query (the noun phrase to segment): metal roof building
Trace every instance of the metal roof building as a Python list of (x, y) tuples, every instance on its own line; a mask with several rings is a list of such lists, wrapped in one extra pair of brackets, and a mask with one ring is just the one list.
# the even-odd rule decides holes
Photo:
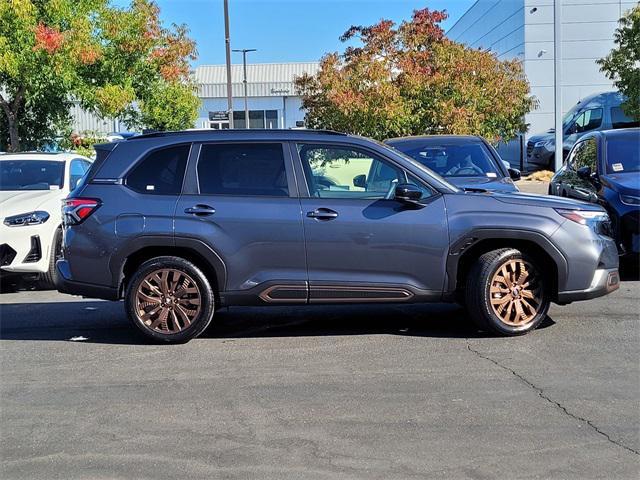
[[(319, 69), (319, 64), (315, 62), (287, 63), (247, 64), (247, 91), (249, 110), (249, 127), (254, 128), (287, 128), (300, 126), (305, 114), (301, 110), (301, 99), (295, 94), (294, 79), (304, 73), (315, 74)], [(227, 103), (226, 65), (204, 65), (196, 68), (194, 76), (202, 103), (199, 117), (196, 126), (200, 128), (228, 128)], [(243, 65), (232, 65), (232, 87), (234, 118), (234, 127), (245, 128), (243, 73)]]
[[(295, 94), (294, 79), (304, 73), (315, 74), (319, 69), (319, 62), (300, 63), (247, 64), (247, 83), (249, 114), (249, 127), (254, 128), (288, 128), (300, 126), (304, 119), (304, 113), (301, 109), (301, 99)], [(196, 68), (193, 74), (201, 101), (199, 116), (194, 127), (223, 129), (228, 128), (230, 124), (227, 113), (227, 98), (226, 69), (225, 65), (204, 65)], [(116, 119), (103, 119), (74, 105), (70, 112), (73, 120), (73, 130), (80, 132), (90, 131), (105, 134), (115, 131), (126, 131), (127, 127)], [(232, 90), (235, 128), (245, 128), (243, 73), (243, 65), (232, 65)]]

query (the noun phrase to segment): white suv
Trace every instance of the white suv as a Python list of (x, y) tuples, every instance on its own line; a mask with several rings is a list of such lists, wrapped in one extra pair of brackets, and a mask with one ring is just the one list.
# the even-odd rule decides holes
[(38, 273), (42, 287), (55, 288), (55, 263), (61, 248), (61, 202), (78, 183), (90, 167), (91, 160), (73, 153), (33, 153), (3, 154), (0, 159), (0, 275)]

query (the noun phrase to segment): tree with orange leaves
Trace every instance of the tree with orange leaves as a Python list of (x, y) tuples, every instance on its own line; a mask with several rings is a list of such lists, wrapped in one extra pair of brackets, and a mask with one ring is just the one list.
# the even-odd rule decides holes
[(516, 60), (499, 60), (494, 53), (471, 48), (447, 39), (440, 24), (447, 16), (445, 11), (431, 11), (426, 8), (414, 11), (411, 19), (397, 25), (385, 19), (372, 26), (351, 26), (340, 39), (344, 42), (356, 42), (341, 54), (331, 53), (322, 57), (320, 71), (315, 75), (304, 75), (296, 79), (297, 92), (302, 95), (308, 127), (325, 128), (382, 139), (390, 137), (423, 134), (478, 134), (493, 140), (507, 140), (526, 130), (523, 116), (535, 106), (520, 62)]
[(168, 129), (190, 128), (195, 121), (199, 102), (189, 75), (189, 61), (195, 58), (195, 45), (184, 26), (164, 27), (159, 18), (159, 7), (151, 0), (133, 0), (128, 8), (114, 7), (110, 0), (1, 0), (0, 6), (0, 146), (15, 152), (21, 148), (36, 148), (69, 124), (69, 109), (73, 101), (105, 118), (121, 117), (129, 126)]

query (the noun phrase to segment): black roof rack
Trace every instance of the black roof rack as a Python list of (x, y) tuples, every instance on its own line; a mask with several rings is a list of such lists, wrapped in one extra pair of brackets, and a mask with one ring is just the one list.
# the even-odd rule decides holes
[(234, 133), (234, 134), (243, 133), (254, 133), (258, 132), (263, 133), (287, 133), (289, 134), (298, 132), (301, 133), (315, 133), (333, 135), (347, 136), (348, 134), (331, 130), (319, 129), (226, 129), (222, 130), (206, 129), (196, 129), (192, 130), (172, 131), (156, 131), (130, 137), (125, 139), (126, 142), (148, 138), (189, 135), (200, 135), (209, 133), (219, 135)]

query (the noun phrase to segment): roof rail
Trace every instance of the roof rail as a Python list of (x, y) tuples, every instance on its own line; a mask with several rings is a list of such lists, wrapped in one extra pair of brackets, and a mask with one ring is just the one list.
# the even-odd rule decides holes
[(130, 137), (125, 139), (124, 141), (134, 141), (140, 139), (172, 136), (195, 135), (200, 135), (204, 133), (210, 133), (218, 135), (223, 135), (233, 133), (254, 133), (257, 131), (261, 133), (269, 132), (270, 133), (293, 133), (297, 132), (306, 133), (315, 133), (333, 135), (347, 136), (349, 134), (326, 129), (301, 129), (226, 129), (222, 130), (206, 129), (199, 129), (175, 131), (156, 131)]

